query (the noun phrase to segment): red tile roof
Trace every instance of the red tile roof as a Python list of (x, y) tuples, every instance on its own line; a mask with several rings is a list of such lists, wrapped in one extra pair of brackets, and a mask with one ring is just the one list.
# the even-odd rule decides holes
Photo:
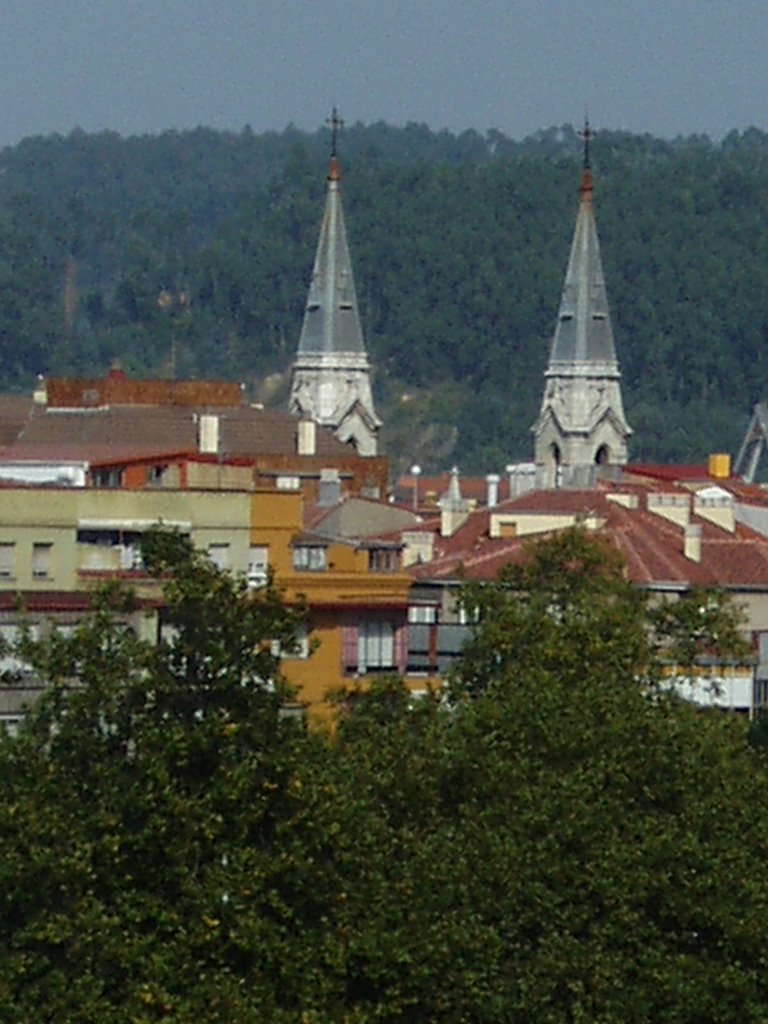
[(710, 481), (714, 479), (709, 475), (708, 465), (701, 465), (685, 464), (677, 465), (646, 463), (631, 463), (622, 467), (622, 473), (666, 481), (674, 481), (693, 480)]
[[(691, 512), (690, 523), (701, 527), (701, 556), (698, 562), (684, 556), (684, 528), (647, 509), (647, 494), (657, 492), (655, 487), (605, 485), (590, 491), (537, 491), (503, 503), (492, 510), (480, 510), (470, 514), (466, 522), (450, 537), (440, 537), (438, 522), (425, 527), (435, 531), (434, 558), (430, 562), (413, 566), (409, 571), (416, 579), (492, 579), (504, 565), (524, 560), (526, 545), (545, 534), (492, 538), (489, 534), (491, 516), (498, 513), (545, 514), (571, 514), (582, 520), (591, 515), (604, 522), (599, 531), (611, 539), (625, 559), (627, 576), (639, 585), (685, 587), (694, 585), (768, 589), (768, 538), (737, 522), (733, 533)], [(633, 493), (638, 499), (636, 508), (627, 508), (608, 497), (615, 492)], [(664, 491), (689, 496), (684, 489), (667, 486)]]

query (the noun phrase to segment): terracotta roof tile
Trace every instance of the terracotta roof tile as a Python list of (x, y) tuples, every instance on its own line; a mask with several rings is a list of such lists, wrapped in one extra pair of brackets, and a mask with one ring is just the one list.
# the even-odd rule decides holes
[[(435, 536), (435, 557), (428, 563), (411, 567), (410, 574), (419, 579), (448, 579), (461, 576), (471, 579), (492, 579), (505, 564), (522, 561), (526, 544), (546, 534), (501, 538), (489, 537), (490, 516), (497, 513), (571, 513), (580, 518), (590, 513), (604, 522), (599, 531), (610, 538), (625, 559), (627, 577), (639, 585), (687, 587), (691, 585), (768, 588), (768, 539), (738, 522), (732, 533), (691, 512), (690, 522), (701, 528), (701, 559), (695, 562), (684, 554), (684, 528), (647, 509), (647, 495), (659, 492), (656, 487), (621, 487), (601, 488), (588, 491), (539, 491), (502, 503), (495, 509), (474, 512), (452, 537)], [(625, 507), (608, 497), (612, 490), (633, 493), (638, 499), (636, 508)], [(668, 484), (663, 491), (688, 495), (685, 490)]]
[(0, 447), (11, 443), (19, 434), (29, 418), (35, 411), (37, 407), (32, 399), (24, 396), (8, 395), (0, 395)]

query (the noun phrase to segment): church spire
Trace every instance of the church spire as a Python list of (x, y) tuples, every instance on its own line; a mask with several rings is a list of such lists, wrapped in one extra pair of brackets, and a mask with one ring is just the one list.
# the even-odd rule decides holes
[(540, 485), (546, 486), (587, 484), (595, 477), (595, 465), (625, 463), (627, 459), (627, 441), (631, 432), (624, 416), (618, 367), (593, 207), (593, 183), (589, 151), (593, 133), (587, 120), (583, 133), (584, 151), (577, 218), (559, 311), (545, 378), (545, 389), (539, 418), (535, 426), (535, 458)]
[(332, 428), (343, 441), (351, 441), (362, 455), (376, 455), (377, 433), (381, 423), (373, 406), (368, 362), (358, 308), (341, 200), (341, 173), (337, 152), (338, 134), (343, 124), (335, 107), (327, 123), (331, 130), (331, 153), (327, 181), (325, 208), (297, 353), (293, 368), (290, 408), (295, 414), (306, 415)]

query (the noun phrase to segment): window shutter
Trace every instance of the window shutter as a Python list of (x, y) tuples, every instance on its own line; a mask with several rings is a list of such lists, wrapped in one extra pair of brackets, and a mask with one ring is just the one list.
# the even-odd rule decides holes
[(0, 542), (0, 577), (13, 577), (14, 564), (15, 544), (11, 542)]
[(342, 670), (346, 672), (353, 672), (357, 671), (358, 665), (358, 630), (356, 625), (348, 624), (341, 627), (342, 665)]
[(43, 579), (50, 577), (51, 567), (51, 563), (52, 543), (33, 543), (32, 554), (32, 576), (36, 579)]
[(406, 670), (407, 658), (407, 626), (402, 625), (395, 627), (394, 642), (394, 663), (399, 674), (404, 674)]

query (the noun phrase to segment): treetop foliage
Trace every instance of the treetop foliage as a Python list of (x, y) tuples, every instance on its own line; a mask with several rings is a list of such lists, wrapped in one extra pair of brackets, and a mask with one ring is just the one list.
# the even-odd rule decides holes
[[(766, 757), (747, 743), (746, 724), (731, 716), (701, 711), (638, 678), (630, 656), (641, 644), (632, 612), (648, 615), (600, 544), (575, 532), (535, 546), (529, 565), (504, 573), (482, 610), (465, 680), (448, 704), (434, 696), (415, 702), (397, 679), (380, 679), (344, 708), (330, 737), (282, 718), (261, 657), (267, 638), (296, 624), (270, 585), (254, 597), (175, 538), (152, 537), (146, 558), (168, 576), (171, 617), (178, 632), (153, 649), (122, 628), (113, 596), (69, 645), (62, 636), (28, 652), (54, 684), (17, 737), (0, 741), (0, 999), (10, 1024), (38, 1020), (115, 1024), (159, 1021), (384, 1022), (564, 1022), (713, 1024), (765, 1020), (768, 888), (763, 867), (768, 834)], [(501, 619), (515, 632), (516, 652), (501, 651), (488, 685), (480, 685), (479, 643), (494, 648)], [(232, 643), (229, 667), (218, 658), (222, 636)], [(254, 650), (250, 616), (262, 625), (261, 641)], [(584, 617), (603, 639), (585, 643)]]
[(560, 682), (583, 690), (585, 663), (598, 663), (639, 692), (665, 687), (680, 676), (693, 677), (702, 664), (749, 665), (752, 653), (743, 636), (743, 612), (725, 592), (697, 588), (670, 600), (653, 597), (627, 580), (621, 555), (607, 538), (575, 528), (561, 531), (544, 542), (536, 540), (527, 546), (523, 563), (504, 566), (494, 583), (467, 583), (462, 590), (461, 601), (467, 612), (475, 618), (476, 626), (464, 649), (452, 686), (456, 694), (471, 694), (509, 684), (510, 678), (544, 671), (557, 673)]

